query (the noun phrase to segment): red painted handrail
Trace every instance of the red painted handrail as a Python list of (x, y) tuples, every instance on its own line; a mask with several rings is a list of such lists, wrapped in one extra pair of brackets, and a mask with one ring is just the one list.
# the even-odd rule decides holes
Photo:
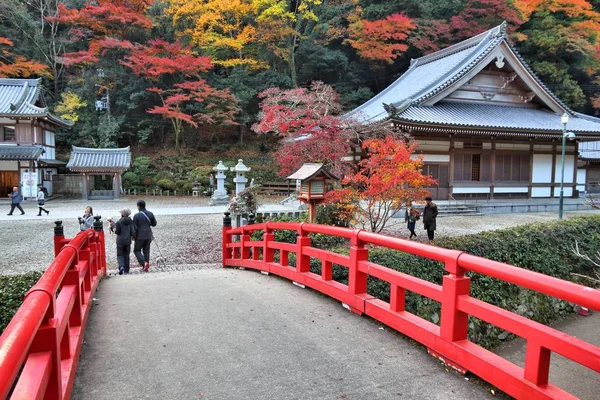
[[(0, 337), (0, 399), (5, 399), (10, 394), (12, 399), (66, 399), (70, 398), (82, 344), (83, 334), (91, 307), (91, 301), (102, 276), (106, 275), (106, 267), (104, 234), (100, 220), (97, 216), (94, 228), (77, 234), (73, 239), (65, 239), (61, 224), (57, 222), (54, 239), (55, 258), (36, 284), (27, 293), (23, 303)], [(19, 379), (15, 381), (22, 367)]]
[[(359, 230), (303, 223), (270, 222), (231, 229), (231, 219), (226, 215), (222, 232), (223, 248), (223, 266), (251, 268), (279, 275), (319, 291), (343, 302), (354, 312), (368, 315), (425, 345), (430, 352), (461, 370), (470, 371), (516, 398), (537, 399), (572, 399), (576, 397), (548, 382), (550, 355), (554, 352), (600, 373), (600, 348), (554, 329), (470, 296), (470, 278), (464, 274), (471, 271), (518, 285), (522, 287), (600, 311), (600, 291), (521, 268), (452, 250)], [(468, 340), (468, 316), (478, 318), (519, 336), (528, 341), (524, 369)], [(439, 285), (369, 262), (367, 245), (375, 245), (442, 262), (447, 273)], [(439, 326), (405, 311), (405, 297), (407, 289), (441, 303), (441, 316)], [(349, 257), (310, 247), (309, 233), (317, 233), (350, 239)], [(368, 275), (390, 283), (390, 303), (377, 299), (367, 293), (367, 281)], [(348, 268), (348, 286), (332, 280), (333, 263)], [(296, 244), (276, 242), (274, 232), (278, 230), (294, 231), (298, 233)], [(310, 272), (310, 258), (321, 260), (322, 265), (321, 275)], [(250, 241), (250, 235), (257, 230), (264, 230), (263, 241)], [(289, 252), (296, 253), (296, 267), (291, 267), (288, 263)], [(275, 251), (279, 251), (279, 262), (275, 262)], [(239, 236), (240, 240), (233, 243), (233, 235)]]

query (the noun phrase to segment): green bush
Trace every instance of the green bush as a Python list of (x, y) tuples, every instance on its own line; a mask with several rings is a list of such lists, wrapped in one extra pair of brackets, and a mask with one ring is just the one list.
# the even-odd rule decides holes
[(168, 190), (172, 191), (176, 189), (176, 186), (174, 182), (168, 179), (165, 178), (158, 180), (157, 183), (156, 183), (158, 187), (164, 190)]
[(22, 303), (25, 295), (30, 288), (39, 280), (41, 273), (39, 272), (30, 272), (20, 275), (0, 275), (0, 333), (4, 330)]
[(134, 187), (140, 184), (140, 178), (135, 172), (129, 171), (123, 175), (123, 183), (126, 188), (129, 188)]
[(336, 214), (339, 208), (338, 204), (328, 203), (326, 204), (322, 204), (317, 206), (315, 219), (316, 223), (321, 224), (345, 227), (349, 227), (349, 221), (340, 219)]

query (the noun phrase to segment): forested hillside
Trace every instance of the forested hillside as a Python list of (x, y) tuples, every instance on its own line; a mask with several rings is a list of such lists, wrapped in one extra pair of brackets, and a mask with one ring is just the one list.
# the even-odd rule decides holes
[(600, 30), (600, 0), (190, 0), (1, 0), (0, 5), (0, 77), (43, 77), (47, 97), (56, 113), (75, 122), (71, 132), (62, 135), (61, 145), (106, 146), (133, 146), (134, 152), (144, 147), (180, 149), (186, 152), (207, 151), (227, 138), (241, 141), (250, 137), (259, 109), (259, 93), (271, 87), (287, 88), (308, 87), (312, 81), (321, 81), (334, 87), (344, 109), (350, 109), (369, 99), (405, 71), (411, 60), (467, 38), (507, 21), (512, 40), (525, 59), (554, 92), (575, 110), (594, 115), (600, 110), (599, 38)]

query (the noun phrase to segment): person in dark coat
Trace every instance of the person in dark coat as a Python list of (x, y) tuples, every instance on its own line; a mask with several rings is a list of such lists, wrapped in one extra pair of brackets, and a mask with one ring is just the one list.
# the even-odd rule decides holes
[(156, 226), (157, 222), (152, 212), (146, 210), (146, 204), (144, 200), (139, 200), (137, 203), (138, 212), (133, 219), (133, 227), (135, 232), (134, 236), (135, 242), (134, 249), (134, 253), (141, 267), (143, 272), (148, 272), (150, 264), (149, 265), (150, 257), (150, 245), (153, 238), (152, 227)]
[(18, 188), (17, 186), (13, 187), (13, 191), (8, 196), (11, 200), (11, 207), (10, 212), (6, 215), (12, 215), (15, 208), (17, 208), (21, 211), (21, 215), (24, 215), (25, 213), (23, 209), (20, 204), (22, 200), (21, 194), (19, 193)]
[(131, 241), (135, 235), (135, 231), (132, 219), (129, 217), (132, 212), (128, 209), (124, 209), (120, 211), (121, 218), (114, 224), (114, 232), (117, 236), (116, 240), (117, 250), (117, 259), (119, 267), (119, 275), (125, 274), (129, 274), (130, 270), (130, 263)]
[(431, 197), (425, 197), (426, 203), (423, 213), (423, 220), (424, 228), (427, 232), (429, 241), (434, 241), (434, 232), (436, 229), (436, 220), (438, 213), (438, 209), (435, 203), (433, 203)]

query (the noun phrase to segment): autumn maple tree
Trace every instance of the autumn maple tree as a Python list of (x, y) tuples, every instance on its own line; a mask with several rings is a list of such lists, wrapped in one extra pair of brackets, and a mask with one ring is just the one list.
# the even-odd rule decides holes
[(34, 60), (30, 60), (25, 57), (13, 54), (12, 49), (11, 49), (15, 44), (8, 38), (0, 37), (0, 77), (16, 78), (45, 77), (51, 78), (52, 76), (47, 66)]
[(134, 74), (145, 78), (154, 85), (146, 90), (158, 95), (162, 104), (149, 108), (148, 113), (159, 115), (171, 121), (174, 130), (176, 151), (180, 152), (183, 128), (184, 122), (196, 128), (202, 123), (213, 124), (218, 122), (225, 125), (230, 124), (235, 124), (234, 118), (237, 110), (235, 97), (227, 90), (218, 90), (211, 87), (201, 75), (209, 71), (213, 66), (209, 56), (196, 56), (189, 47), (184, 47), (178, 42), (170, 43), (160, 39), (150, 40), (146, 45), (138, 45), (133, 48), (130, 55), (126, 57), (122, 64), (131, 69)]
[(391, 63), (409, 48), (406, 41), (411, 31), (415, 26), (413, 20), (405, 15), (396, 13), (389, 16), (384, 19), (372, 21), (358, 18), (350, 24), (349, 29), (350, 38), (346, 40), (357, 52), (360, 57), (367, 60), (376, 61), (383, 61)]
[(422, 174), (423, 161), (418, 157), (412, 157), (417, 145), (416, 143), (410, 144), (403, 140), (399, 140), (391, 136), (387, 136), (383, 139), (370, 139), (363, 142), (363, 148), (367, 155), (358, 165), (358, 172), (346, 176), (342, 182), (345, 187), (329, 192), (326, 196), (326, 201), (335, 205), (336, 212), (339, 219), (348, 221), (352, 224), (367, 228), (374, 232), (380, 232), (395, 212), (399, 212), (404, 205), (409, 201), (420, 199), (430, 193), (424, 188), (432, 186), (437, 182), (431, 176)]
[(342, 157), (346, 156), (350, 149), (343, 120), (339, 116), (341, 109), (337, 94), (332, 87), (321, 82), (313, 82), (310, 88), (283, 89), (271, 88), (260, 93), (262, 119), (251, 127), (255, 132), (265, 134), (272, 133), (282, 138), (281, 145), (275, 155), (276, 160), (280, 167), (279, 175), (288, 176), (307, 162), (318, 162), (322, 163), (335, 174), (342, 172)]

